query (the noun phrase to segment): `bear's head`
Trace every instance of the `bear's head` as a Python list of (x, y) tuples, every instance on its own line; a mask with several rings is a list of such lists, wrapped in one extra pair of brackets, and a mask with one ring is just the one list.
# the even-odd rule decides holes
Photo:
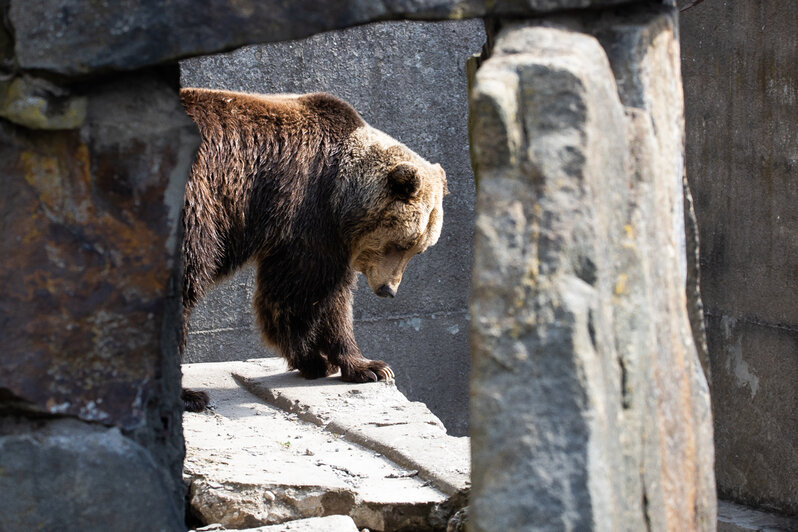
[(443, 221), (442, 199), (448, 192), (445, 172), (439, 164), (432, 164), (390, 136), (368, 125), (357, 129), (349, 138), (342, 153), (338, 192), (335, 202), (345, 214), (344, 237), (350, 247), (350, 265), (366, 276), (370, 288), (380, 297), (394, 297), (410, 259), (436, 243), (440, 235)]

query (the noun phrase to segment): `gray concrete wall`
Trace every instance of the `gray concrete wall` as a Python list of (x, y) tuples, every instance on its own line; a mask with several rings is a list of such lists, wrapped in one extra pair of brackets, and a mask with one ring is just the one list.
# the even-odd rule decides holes
[(721, 495), (751, 505), (762, 505), (798, 514), (798, 319), (798, 107), (798, 3), (764, 0), (757, 2), (705, 2), (683, 13), (681, 19), (684, 82), (686, 99), (687, 171), (693, 192), (701, 239), (702, 287), (707, 318), (715, 428), (717, 484)]
[[(444, 201), (444, 228), (439, 244), (411, 261), (396, 299), (388, 301), (375, 297), (361, 277), (355, 303), (355, 335), (366, 357), (387, 360), (397, 374), (397, 385), (410, 399), (423, 401), (442, 419), (451, 433), (461, 435), (467, 432), (469, 354), (468, 331), (468, 308), (474, 215), (474, 182), (468, 152), (465, 60), (479, 51), (486, 38), (481, 20), (436, 23), (408, 22), (379, 23), (321, 34), (306, 40), (247, 47), (228, 54), (189, 59), (181, 63), (181, 85), (265, 93), (328, 91), (350, 102), (372, 126), (382, 129), (433, 162), (440, 162), (447, 172), (450, 194)], [(253, 271), (243, 271), (220, 284), (192, 314), (185, 362), (236, 360), (266, 356), (266, 348), (260, 343), (250, 304), (254, 286)]]

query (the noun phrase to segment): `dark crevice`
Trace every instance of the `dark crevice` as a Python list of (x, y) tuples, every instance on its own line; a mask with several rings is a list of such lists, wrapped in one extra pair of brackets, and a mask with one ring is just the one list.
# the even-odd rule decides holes
[(598, 351), (596, 333), (594, 319), (594, 314), (592, 308), (588, 312), (588, 316), (587, 325), (588, 331), (592, 346), (594, 350)]
[(185, 523), (188, 530), (195, 530), (208, 525), (212, 523), (205, 522), (197, 511), (194, 510), (191, 504), (191, 487), (189, 482), (186, 482), (185, 497)]
[(14, 404), (18, 403), (23, 404), (29, 404), (29, 402), (14, 393), (13, 391), (6, 387), (0, 387), (0, 407), (7, 403)]
[(14, 43), (15, 41), (13, 28), (9, 19), (8, 12), (10, 4), (10, 0), (0, 0), (0, 81), (6, 81), (14, 77), (15, 69)]
[(631, 408), (631, 392), (629, 389), (628, 375), (628, 371), (627, 367), (623, 357), (618, 357), (619, 366), (621, 371), (621, 382), (622, 404), (623, 409), (627, 410)]
[(649, 514), (649, 502), (646, 491), (645, 487), (645, 483), (643, 483), (642, 506), (644, 520), (645, 522), (646, 530), (649, 531), (651, 530), (651, 522)]

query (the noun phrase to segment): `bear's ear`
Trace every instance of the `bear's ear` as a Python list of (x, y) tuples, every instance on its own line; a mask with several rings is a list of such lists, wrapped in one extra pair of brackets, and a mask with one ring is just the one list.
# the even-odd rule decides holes
[(388, 172), (388, 184), (389, 188), (396, 198), (402, 201), (407, 201), (416, 197), (420, 191), (421, 185), (421, 177), (419, 173), (418, 168), (410, 163), (403, 162), (396, 165)]
[(449, 194), (448, 184), (447, 181), (446, 174), (441, 165), (437, 163), (434, 166), (435, 169), (438, 170), (442, 178), (443, 184), (443, 192), (444, 196)]

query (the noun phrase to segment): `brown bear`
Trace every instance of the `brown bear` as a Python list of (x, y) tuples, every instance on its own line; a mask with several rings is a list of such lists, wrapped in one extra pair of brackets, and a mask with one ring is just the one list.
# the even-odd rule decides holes
[[(266, 95), (188, 88), (180, 90), (184, 108), (199, 128), (202, 142), (186, 187), (183, 215), (184, 319), (210, 285), (252, 260), (256, 268), (255, 313), (264, 341), (284, 357), (290, 367), (309, 379), (327, 376), (340, 369), (344, 381), (361, 382), (393, 379), (393, 373), (386, 362), (364, 358), (353, 337), (352, 292), (358, 271), (364, 274), (375, 295), (393, 298), (409, 260), (438, 241), (443, 220), (442, 199), (447, 192), (446, 177), (440, 165), (430, 163), (390, 136), (368, 125), (350, 105), (330, 94)], [(200, 410), (207, 405), (207, 396), (185, 390), (186, 409)]]

